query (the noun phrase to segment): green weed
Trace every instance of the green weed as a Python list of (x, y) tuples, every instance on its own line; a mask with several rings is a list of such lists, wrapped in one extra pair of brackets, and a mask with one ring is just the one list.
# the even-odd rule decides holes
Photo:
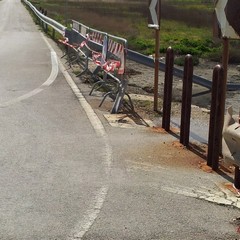
[[(35, 0), (37, 7), (42, 7), (48, 11), (48, 16), (52, 17), (63, 24), (68, 19), (73, 19), (94, 28), (129, 39), (129, 48), (140, 52), (147, 55), (155, 53), (155, 31), (147, 28), (147, 17), (149, 13), (148, 6), (148, 1), (144, 0), (126, 0), (111, 2), (97, 1), (81, 1), (61, 0), (57, 1), (51, 0)], [(197, 63), (197, 58), (206, 58), (219, 61), (222, 53), (221, 43), (213, 41), (212, 32), (212, 13), (214, 5), (212, 0), (162, 0), (162, 5), (160, 37), (160, 53), (164, 54), (169, 45), (174, 49), (176, 56), (188, 54), (192, 54)], [(230, 55), (230, 61), (238, 61), (239, 58), (238, 43), (231, 44)], [(177, 60), (181, 64), (182, 60)]]

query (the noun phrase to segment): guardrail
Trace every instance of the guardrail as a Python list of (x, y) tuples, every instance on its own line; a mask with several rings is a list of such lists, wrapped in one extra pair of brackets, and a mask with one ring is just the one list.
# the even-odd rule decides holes
[[(62, 25), (56, 21), (46, 16), (36, 9), (29, 1), (25, 0), (23, 0), (24, 3), (29, 6), (34, 13), (41, 21), (50, 26), (55, 30), (59, 32), (62, 35), (66, 34), (65, 33), (66, 27)], [(120, 41), (123, 41), (125, 46), (127, 50), (127, 58), (134, 61), (142, 64), (147, 66), (154, 67), (154, 62), (153, 58), (147, 56), (137, 52), (127, 49), (127, 43), (125, 39), (117, 37)], [(87, 31), (93, 31), (101, 33), (100, 31), (96, 30), (78, 22), (72, 20), (72, 27), (74, 31), (80, 32), (83, 36), (85, 35)], [(194, 83), (207, 88), (210, 89), (212, 88), (212, 81), (196, 75), (193, 75), (193, 81)], [(227, 90), (230, 91), (235, 91), (240, 90), (240, 84), (232, 83), (227, 83)], [(175, 67), (173, 69), (173, 75), (177, 77), (182, 78), (183, 76), (183, 70)], [(165, 64), (162, 62), (159, 63), (159, 68), (161, 71), (165, 71)], [(109, 34), (106, 34), (110, 37), (116, 37)]]
[(39, 19), (46, 24), (50, 26), (62, 35), (64, 35), (66, 27), (62, 25), (56, 21), (46, 16), (39, 11), (38, 12), (37, 8), (32, 5), (29, 1), (25, 0), (23, 0), (24, 3), (30, 7), (30, 8)]
[[(101, 69), (108, 73), (106, 74), (118, 83), (118, 90), (116, 93), (112, 90), (106, 93), (100, 106), (104, 100), (106, 96), (110, 96), (114, 98), (114, 104), (111, 113), (117, 113), (124, 101), (124, 95), (127, 95), (130, 101), (131, 102), (130, 98), (126, 92), (125, 93), (128, 83), (127, 79), (125, 77), (125, 73), (127, 44), (127, 40), (123, 38), (119, 37), (103, 32), (97, 30), (86, 26), (76, 21), (72, 20), (72, 28), (69, 33), (66, 27), (54, 20), (46, 16), (39, 10), (28, 1), (26, 0), (22, 0), (31, 10), (35, 15), (45, 31), (48, 32), (48, 25), (53, 29), (52, 37), (55, 38), (55, 30), (68, 39), (69, 44), (76, 43), (80, 44), (81, 43), (80, 39), (87, 40), (90, 48), (95, 49), (93, 50), (102, 54), (101, 65), (100, 63)], [(72, 38), (72, 33), (74, 32), (78, 34), (76, 39)], [(107, 40), (105, 45), (103, 45), (105, 38)], [(87, 69), (88, 62), (84, 68)], [(116, 66), (117, 71), (116, 72), (114, 66)], [(88, 58), (87, 54), (85, 59), (89, 59)], [(106, 61), (102, 64), (102, 60)], [(75, 48), (76, 52), (79, 51)], [(133, 107), (131, 103), (130, 106)], [(112, 93), (114, 92), (115, 96)], [(106, 67), (106, 69), (103, 68)]]
[[(97, 59), (97, 61), (92, 58), (93, 62), (101, 68), (107, 75), (104, 76), (102, 80), (94, 84), (90, 95), (96, 87), (97, 89), (101, 86), (107, 85), (106, 80), (108, 83), (109, 79), (107, 76), (111, 77), (111, 82), (112, 82), (118, 85), (117, 90), (111, 90), (105, 94), (103, 99), (100, 105), (101, 106), (104, 100), (108, 96), (113, 97), (114, 103), (112, 108), (111, 113), (117, 113), (119, 110), (124, 100), (124, 96), (127, 95), (131, 103), (131, 101), (129, 96), (126, 92), (128, 81), (125, 75), (126, 64), (127, 44), (127, 40), (123, 38), (100, 31), (89, 27), (79, 22), (72, 20), (72, 30), (68, 35), (66, 30), (66, 35), (71, 45), (82, 45), (83, 41), (88, 47), (88, 52), (91, 48), (92, 53), (97, 53), (97, 55), (101, 56), (101, 59)], [(86, 67), (83, 69), (86, 70)]]
[[(150, 67), (154, 67), (154, 59), (150, 57), (134, 51), (128, 49), (127, 56), (127, 58), (131, 60), (142, 64)], [(212, 81), (206, 79), (202, 77), (195, 75), (193, 75), (193, 81), (194, 83), (207, 88), (210, 89), (212, 88)], [(240, 84), (231, 83), (227, 83), (227, 90), (230, 91), (235, 91), (240, 90)], [(173, 75), (177, 77), (182, 78), (184, 73), (181, 69), (174, 67), (173, 70)], [(161, 62), (159, 64), (159, 68), (161, 71), (165, 71), (165, 63)]]

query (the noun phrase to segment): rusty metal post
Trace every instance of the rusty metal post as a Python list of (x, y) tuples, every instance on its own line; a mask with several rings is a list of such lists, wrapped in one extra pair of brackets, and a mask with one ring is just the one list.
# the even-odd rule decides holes
[(174, 55), (173, 49), (170, 46), (167, 50), (166, 56), (165, 71), (164, 91), (163, 102), (163, 108), (162, 127), (167, 131), (171, 130), (170, 129), (170, 123), (171, 111), (172, 93), (173, 75)]
[(55, 29), (53, 27), (52, 32), (52, 39), (55, 39)]
[(235, 174), (234, 181), (234, 185), (236, 189), (240, 189), (240, 171), (238, 166), (235, 166)]
[(208, 146), (207, 165), (211, 167), (212, 167), (213, 171), (218, 169), (219, 157), (221, 151), (222, 133), (222, 124), (220, 120), (223, 113), (222, 105), (225, 100), (222, 96), (223, 94), (224, 89), (222, 88), (222, 84), (224, 76), (224, 71), (222, 66), (218, 65), (214, 68), (213, 72), (212, 87), (211, 108), (210, 116), (209, 131), (208, 142)]
[(193, 68), (193, 61), (192, 56), (188, 54), (185, 58), (184, 71), (183, 83), (182, 102), (181, 117), (180, 136), (180, 141), (184, 146), (188, 146), (189, 144), (190, 126), (191, 108), (192, 92), (192, 88)]
[[(224, 101), (221, 101), (221, 111), (222, 115), (221, 115), (219, 120), (221, 124), (220, 127), (222, 133), (224, 123), (225, 105), (226, 98), (227, 86), (227, 79), (229, 56), (229, 39), (225, 37), (223, 39), (223, 49), (222, 62), (222, 66), (224, 70), (223, 77), (221, 85), (222, 89), (222, 96), (221, 96)], [(222, 153), (222, 142), (220, 145), (220, 153)]]

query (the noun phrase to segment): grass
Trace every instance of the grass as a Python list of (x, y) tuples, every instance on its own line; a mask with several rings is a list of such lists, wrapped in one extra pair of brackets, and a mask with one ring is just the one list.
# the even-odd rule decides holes
[[(74, 19), (88, 26), (120, 36), (128, 39), (129, 44), (129, 48), (148, 55), (153, 54), (155, 50), (155, 31), (147, 28), (147, 20), (149, 12), (148, 7), (148, 1), (142, 0), (125, 0), (112, 2), (104, 1), (77, 1), (65, 0), (61, 1), (45, 0), (40, 0), (34, 4), (40, 6), (47, 10), (49, 16), (64, 24), (67, 19)], [(164, 54), (168, 46), (172, 46), (177, 55), (191, 54), (196, 58), (208, 58), (212, 60), (220, 60), (221, 52), (221, 45), (218, 40), (213, 40), (212, 31), (212, 12), (214, 8), (213, 2), (209, 0), (162, 0), (160, 40), (160, 47), (159, 51)], [(238, 51), (233, 51), (240, 45), (236, 42), (231, 51), (230, 61), (240, 61)]]

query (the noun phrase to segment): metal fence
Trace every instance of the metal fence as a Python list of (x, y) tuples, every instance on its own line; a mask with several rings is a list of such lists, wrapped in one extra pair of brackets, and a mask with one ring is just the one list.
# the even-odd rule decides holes
[[(78, 43), (78, 44), (82, 41), (87, 40), (89, 48), (90, 48), (94, 51), (101, 53), (101, 62), (100, 66), (111, 77), (113, 82), (117, 82), (118, 88), (117, 92), (115, 92), (114, 97), (114, 103), (112, 108), (111, 113), (117, 113), (119, 110), (123, 102), (124, 96), (127, 95), (131, 103), (131, 101), (129, 96), (126, 92), (128, 81), (125, 75), (127, 54), (127, 40), (123, 38), (112, 35), (89, 27), (79, 22), (72, 20), (72, 30), (77, 34), (71, 43)], [(108, 63), (112, 63), (118, 61), (120, 64), (117, 71), (105, 70), (104, 65), (109, 67)], [(101, 101), (100, 107), (106, 96), (114, 96), (111, 94), (115, 91), (109, 91), (104, 97), (102, 103)], [(103, 64), (102, 63), (106, 63), (107, 65)]]
[(50, 26), (55, 30), (61, 34), (64, 35), (65, 33), (66, 27), (62, 25), (56, 21), (48, 17), (43, 14), (35, 7), (28, 1), (27, 0), (23, 0), (24, 3), (28, 6), (29, 6), (29, 7), (37, 17), (39, 19), (44, 23)]
[[(48, 27), (53, 28), (52, 37), (55, 38), (55, 30), (63, 36), (73, 40), (74, 43), (79, 43), (83, 40), (86, 40), (88, 37), (88, 43), (95, 51), (100, 52), (104, 56), (105, 54), (105, 62), (107, 67), (110, 67), (107, 65), (109, 61), (113, 63), (116, 57), (120, 65), (118, 68), (117, 75), (112, 74), (112, 78), (118, 82), (118, 91), (115, 97), (114, 105), (111, 112), (114, 113), (118, 112), (119, 109), (122, 104), (123, 100), (128, 83), (127, 79), (125, 78), (125, 74), (127, 54), (127, 40), (123, 38), (112, 35), (89, 27), (85, 25), (74, 20), (72, 20), (71, 24), (71, 28), (70, 32), (66, 27), (54, 20), (48, 17), (42, 13), (40, 9), (39, 10), (34, 6), (27, 0), (22, 0), (31, 10), (35, 15), (45, 31), (48, 32)], [(103, 45), (105, 40), (106, 46)], [(70, 45), (73, 41), (69, 41)], [(76, 36), (74, 32), (77, 34)], [(107, 50), (104, 52), (103, 50)]]

